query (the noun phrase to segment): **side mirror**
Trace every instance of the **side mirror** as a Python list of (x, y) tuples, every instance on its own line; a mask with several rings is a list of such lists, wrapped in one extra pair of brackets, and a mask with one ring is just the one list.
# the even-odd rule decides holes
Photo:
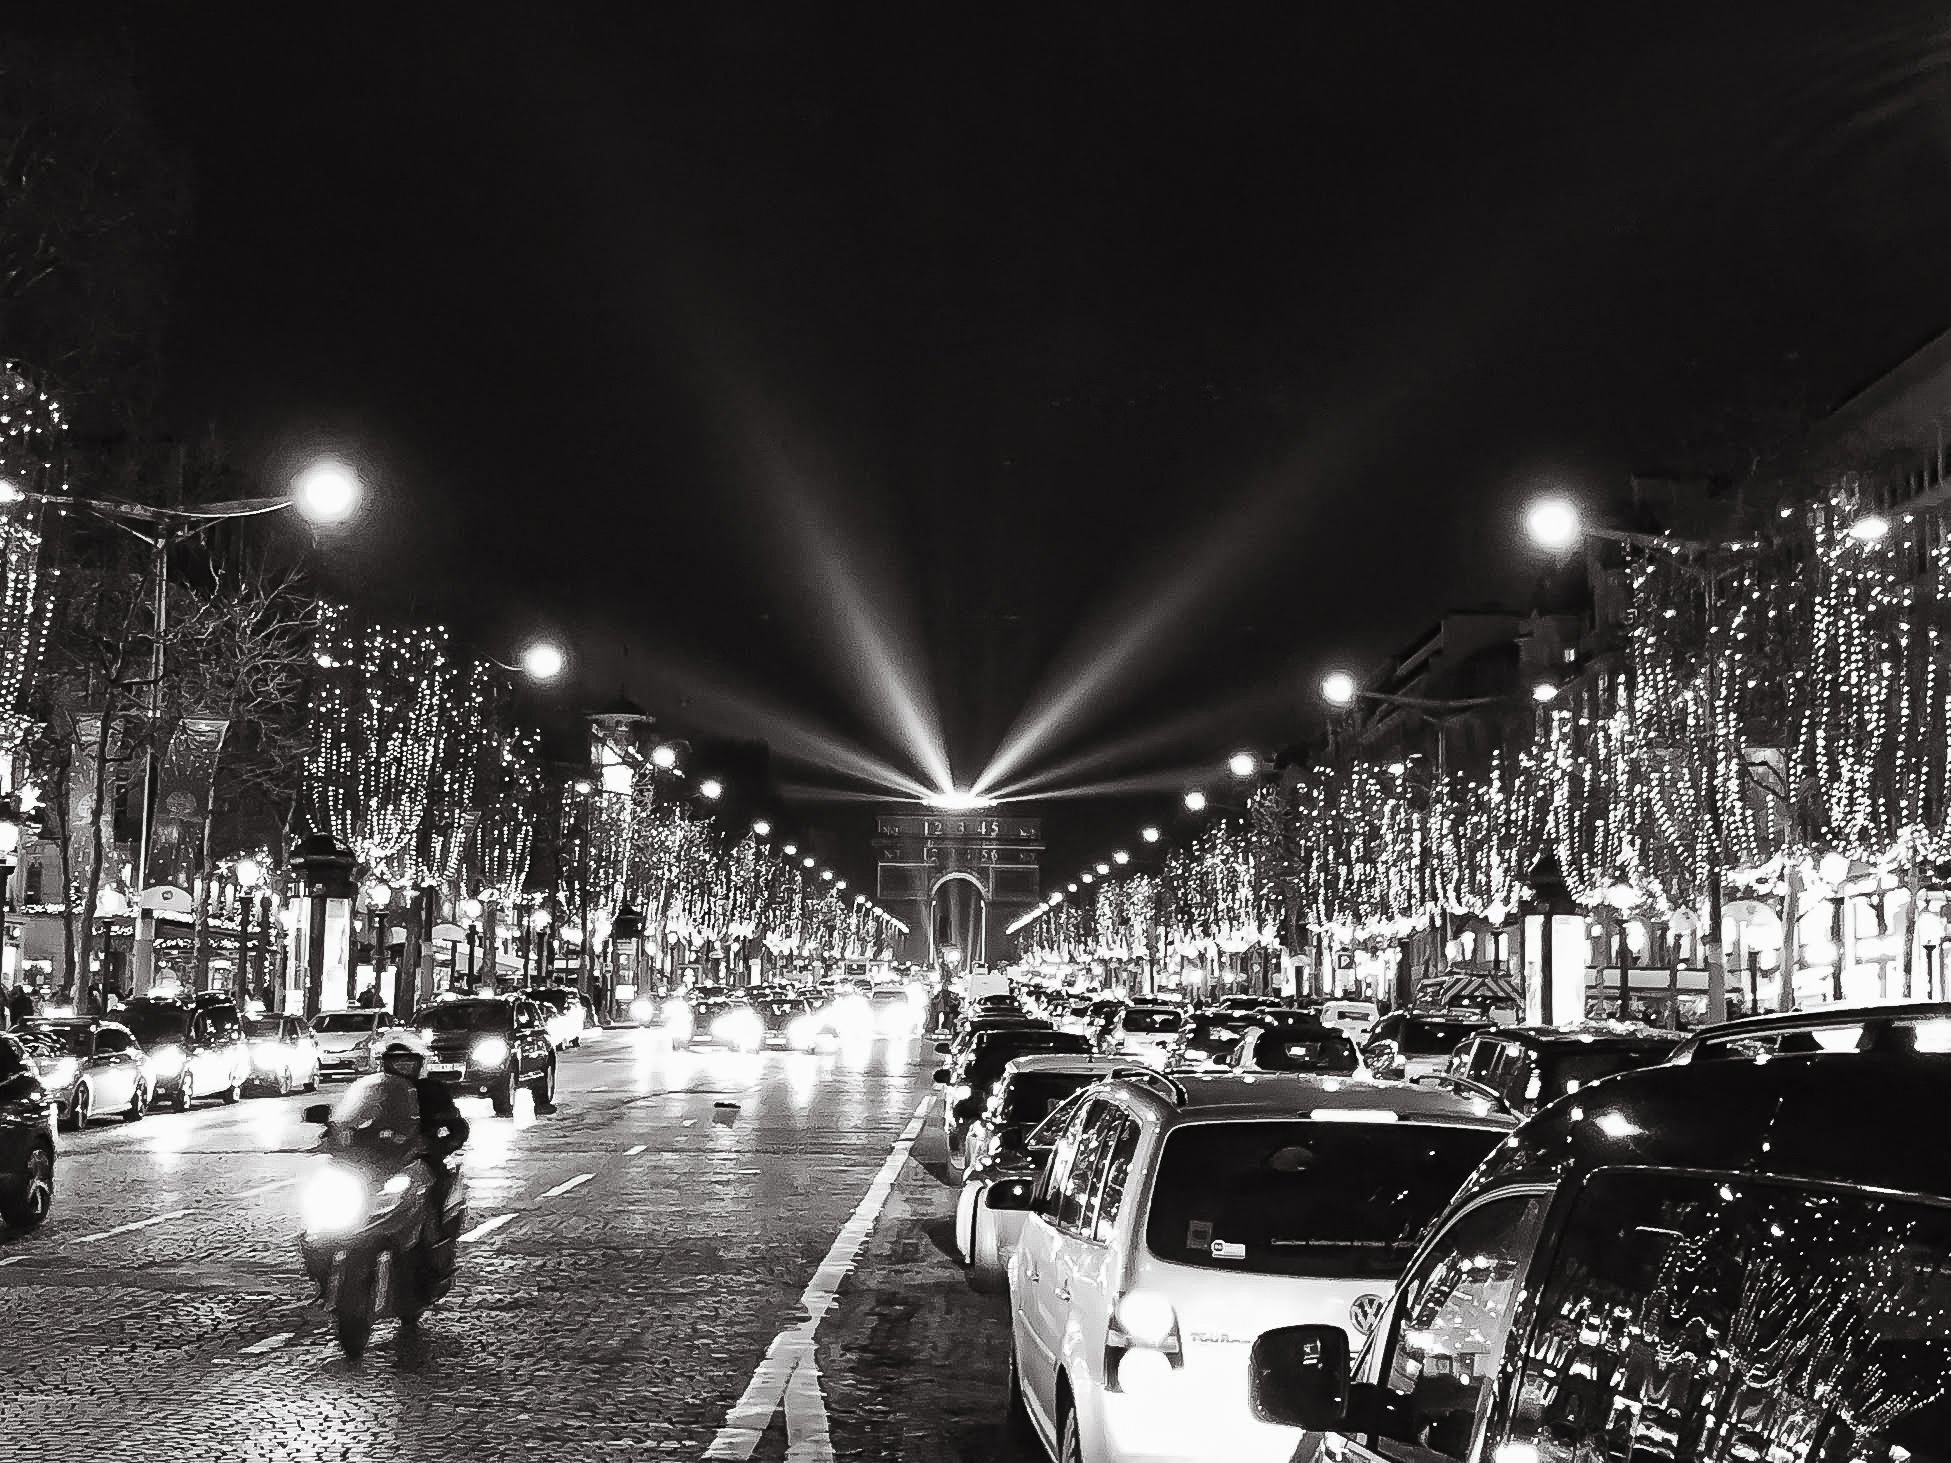
[(323, 1125), (330, 1121), (331, 1113), (331, 1104), (310, 1104), (303, 1110), (302, 1119), (305, 1123)]
[(946, 1085), (949, 1081), (951, 1075), (949, 1067), (936, 1068), (933, 1074), (933, 1082), (938, 1085)]
[(1034, 1186), (1029, 1179), (1016, 1179), (993, 1183), (988, 1189), (984, 1199), (984, 1206), (991, 1210), (1028, 1211)]
[(997, 1134), (997, 1147), (1000, 1152), (1015, 1153), (1027, 1153), (1027, 1136), (1023, 1128), (1016, 1126), (1007, 1126), (1000, 1129)]
[(1370, 1043), (1363, 1049), (1363, 1061), (1372, 1072), (1381, 1073), (1391, 1070), (1397, 1063), (1397, 1049), (1395, 1043), (1387, 1039), (1382, 1039)]
[(934, 1045), (935, 1051), (940, 1054), (948, 1054), (951, 1050), (951, 1044), (946, 1041), (937, 1041)]
[(1260, 1421), (1315, 1431), (1334, 1429), (1346, 1419), (1350, 1386), (1350, 1354), (1347, 1333), (1339, 1326), (1304, 1325), (1265, 1331), (1253, 1345), (1250, 1363), (1250, 1396), (1254, 1414)]

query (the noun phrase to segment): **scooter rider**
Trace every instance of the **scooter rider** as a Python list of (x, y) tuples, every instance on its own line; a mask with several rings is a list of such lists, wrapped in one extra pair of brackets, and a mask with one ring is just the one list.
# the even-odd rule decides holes
[(424, 1075), (428, 1059), (426, 1048), (411, 1033), (390, 1034), (382, 1050), (380, 1066), (386, 1074), (413, 1084), (417, 1099), (420, 1132), (427, 1149), (425, 1157), (432, 1174), (429, 1202), (429, 1239), (438, 1239), (453, 1179), (444, 1160), (466, 1143), (470, 1129), (445, 1084)]

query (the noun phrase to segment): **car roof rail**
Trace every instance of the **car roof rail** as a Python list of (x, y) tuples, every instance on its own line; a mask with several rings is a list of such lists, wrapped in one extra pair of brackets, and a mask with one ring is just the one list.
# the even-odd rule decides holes
[(1149, 1081), (1165, 1088), (1175, 1106), (1184, 1106), (1189, 1100), (1189, 1094), (1183, 1084), (1157, 1069), (1139, 1064), (1113, 1068), (1107, 1075), (1107, 1080)]

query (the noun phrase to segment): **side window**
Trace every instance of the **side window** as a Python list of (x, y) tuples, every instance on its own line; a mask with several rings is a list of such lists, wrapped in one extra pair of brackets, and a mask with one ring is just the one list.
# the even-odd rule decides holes
[(1405, 1282), (1380, 1380), (1391, 1396), (1381, 1435), (1370, 1444), (1384, 1457), (1410, 1463), (1470, 1459), (1491, 1401), (1519, 1284), (1536, 1245), (1549, 1195), (1531, 1194), (1491, 1200), (1457, 1217)]
[(1490, 1044), (1478, 1039), (1474, 1039), (1453, 1053), (1448, 1070), (1480, 1082), (1488, 1080), (1486, 1073), (1492, 1050)]
[(130, 1038), (127, 1032), (109, 1028), (104, 1028), (97, 1031), (95, 1041), (97, 1054), (125, 1054), (130, 1048)]
[(1943, 1457), (1951, 1420), (1951, 1210), (1879, 1195), (1672, 1174), (1625, 1171), (1597, 1174), (1578, 1199), (1542, 1294), (1538, 1325), (1524, 1348), (1510, 1436), (1542, 1458), (1618, 1460), (1667, 1457), (1892, 1463)]
[(1106, 1141), (1106, 1155), (1090, 1231), (1096, 1239), (1107, 1240), (1112, 1236), (1121, 1210), (1132, 1165), (1137, 1153), (1141, 1131), (1139, 1123), (1128, 1115), (1122, 1115)]
[(190, 1021), (189, 1039), (191, 1043), (200, 1045), (209, 1043), (214, 1038), (214, 1030), (208, 1014), (199, 1014)]
[(1080, 1137), (1088, 1121), (1102, 1106), (1100, 1101), (1094, 1100), (1075, 1109), (1056, 1136), (1050, 1157), (1045, 1165), (1032, 1198), (1032, 1211), (1053, 1223), (1076, 1156)]
[(1115, 1106), (1101, 1100), (1093, 1100), (1089, 1107), (1064, 1184), (1058, 1191), (1054, 1222), (1059, 1228), (1074, 1234), (1085, 1234), (1093, 1197), (1102, 1170), (1107, 1135), (1120, 1115)]

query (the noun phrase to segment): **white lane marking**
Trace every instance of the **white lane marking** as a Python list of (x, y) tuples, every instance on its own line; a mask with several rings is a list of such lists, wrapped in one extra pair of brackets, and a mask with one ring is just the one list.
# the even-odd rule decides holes
[(260, 1355), (279, 1349), (297, 1333), (289, 1331), (275, 1334), (251, 1345), (241, 1348), (239, 1355)]
[(686, 1119), (682, 1121), (682, 1126), (689, 1127), (694, 1125), (697, 1119)]
[(79, 1236), (75, 1243), (92, 1243), (108, 1238), (152, 1227), (186, 1216), (190, 1211), (186, 1209), (179, 1209), (154, 1216), (150, 1218), (118, 1226), (102, 1231)]
[(806, 1317), (776, 1335), (742, 1395), (731, 1409), (703, 1457), (710, 1460), (749, 1460), (776, 1412), (785, 1405), (790, 1463), (827, 1463), (833, 1457), (824, 1402), (819, 1387), (814, 1340), (819, 1324), (837, 1302), (837, 1293), (870, 1234), (932, 1106), (932, 1097), (919, 1105), (802, 1295), (800, 1305)]
[(24, 1255), (16, 1255), (4, 1258), (0, 1258), (0, 1267), (9, 1266), (20, 1263), (26, 1258)]
[(295, 1185), (300, 1181), (296, 1178), (288, 1178), (257, 1186), (240, 1192), (239, 1197), (251, 1197), (278, 1191)]
[(634, 1157), (646, 1151), (647, 1144), (637, 1144), (627, 1149), (623, 1156), (628, 1157)]
[(468, 1242), (483, 1238), (516, 1218), (516, 1214), (511, 1212), (495, 1216), (463, 1233), (460, 1237), (461, 1241)]
[(582, 1173), (544, 1192), (537, 1197), (541, 1200), (546, 1200), (564, 1195), (593, 1179), (594, 1173)]

